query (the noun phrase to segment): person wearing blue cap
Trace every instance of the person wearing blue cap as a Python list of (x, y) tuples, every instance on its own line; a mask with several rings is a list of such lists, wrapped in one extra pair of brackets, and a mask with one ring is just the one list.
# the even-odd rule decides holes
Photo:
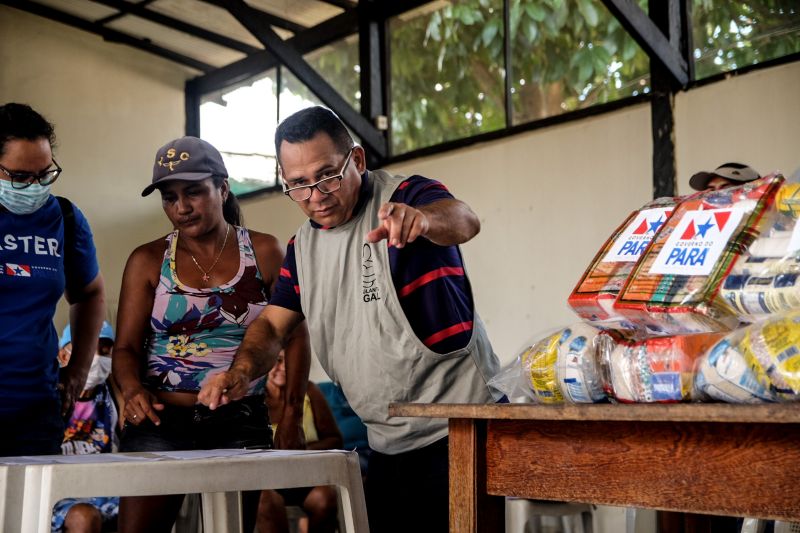
[[(67, 424), (61, 448), (64, 455), (78, 455), (100, 453), (109, 453), (117, 449), (118, 411), (114, 400), (121, 397), (109, 377), (111, 372), (111, 357), (115, 337), (113, 327), (107, 322), (103, 322), (84, 389), (77, 400), (71, 417)], [(115, 528), (119, 507), (119, 497), (95, 497), (91, 498), (68, 498), (61, 500), (54, 506), (50, 529), (54, 532), (68, 531), (72, 532), (99, 533), (104, 529)], [(68, 364), (72, 353), (72, 343), (71, 328), (69, 324), (63, 330), (59, 343), (59, 363), (63, 368)]]
[[(63, 173), (53, 156), (54, 126), (29, 106), (17, 103), (0, 104), (0, 302), (0, 427), (14, 428), (13, 438), (0, 439), (0, 456), (59, 454), (64, 428), (64, 421), (83, 388), (105, 311), (105, 291), (90, 227), (82, 212), (68, 200), (50, 194), (51, 186)], [(74, 331), (73, 354), (69, 365), (60, 371), (57, 360), (58, 338), (53, 322), (56, 307), (63, 295), (69, 303), (71, 322)]]

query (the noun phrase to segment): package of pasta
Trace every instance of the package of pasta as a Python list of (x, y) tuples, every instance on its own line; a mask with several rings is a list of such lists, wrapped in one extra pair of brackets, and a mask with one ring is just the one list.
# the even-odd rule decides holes
[(533, 402), (548, 404), (575, 403), (591, 403), (600, 402), (606, 399), (597, 365), (596, 344), (600, 330), (579, 322), (572, 326), (558, 330), (554, 333), (528, 345), (521, 353), (519, 359), (522, 387)]
[(623, 329), (632, 329), (623, 317), (614, 311), (613, 304), (619, 292), (638, 259), (661, 227), (671, 215), (679, 199), (671, 197), (663, 197), (655, 200), (630, 214), (614, 232), (595, 256), (568, 298), (568, 304), (579, 317), (595, 325)]
[(606, 392), (612, 398), (623, 403), (671, 403), (691, 400), (694, 382), (695, 361), (721, 338), (725, 335), (721, 333), (704, 333), (700, 334), (654, 337), (638, 341), (619, 340), (615, 345), (601, 345), (597, 353)]
[(800, 218), (800, 183), (786, 183), (778, 190), (772, 211), (773, 219), (771, 226), (758, 237), (749, 248), (734, 264), (732, 269), (723, 282), (720, 294), (734, 310), (742, 321), (753, 322), (768, 315), (796, 310), (800, 310)]
[(800, 310), (773, 316), (735, 331), (727, 336), (709, 351), (707, 361), (701, 360), (697, 380), (699, 389), (703, 389), (714, 398), (737, 403), (748, 403), (768, 401), (800, 401)]
[(696, 194), (681, 202), (637, 262), (615, 301), (614, 309), (632, 323), (645, 328), (650, 334), (665, 335), (728, 331), (736, 327), (740, 321), (737, 314), (719, 294), (723, 281), (738, 258), (744, 254), (769, 221), (764, 217), (784, 179), (781, 175), (771, 175), (739, 186)]

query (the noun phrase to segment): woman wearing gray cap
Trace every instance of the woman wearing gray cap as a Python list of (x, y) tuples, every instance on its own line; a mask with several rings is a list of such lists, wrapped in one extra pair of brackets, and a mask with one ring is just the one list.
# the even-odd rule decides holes
[[(266, 305), (278, 276), (284, 253), (275, 237), (242, 228), (238, 204), (228, 185), (227, 172), (219, 152), (210, 144), (196, 137), (184, 137), (165, 144), (156, 154), (152, 183), (142, 191), (143, 197), (157, 189), (161, 195), (163, 208), (175, 231), (133, 250), (124, 271), (120, 300), (113, 373), (125, 399), (124, 426), (119, 451), (157, 451), (226, 448), (272, 448), (272, 439), (264, 397), (265, 376), (251, 381), (247, 397), (212, 411), (197, 402), (197, 392), (208, 379), (228, 369), (246, 329)], [(170, 530), (182, 502), (183, 495), (122, 498), (119, 521), (121, 532)], [(257, 492), (245, 500), (245, 529), (252, 529), (258, 497)], [(308, 350), (307, 335), (304, 330), (295, 333), (286, 350)], [(283, 447), (298, 447), (302, 442), (285, 442), (294, 439), (285, 437)], [(279, 435), (299, 434), (296, 426)]]

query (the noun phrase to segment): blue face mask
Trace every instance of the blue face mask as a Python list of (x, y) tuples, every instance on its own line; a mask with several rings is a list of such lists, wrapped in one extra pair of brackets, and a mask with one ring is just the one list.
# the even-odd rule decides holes
[(50, 194), (50, 185), (44, 186), (34, 183), (24, 189), (15, 189), (10, 181), (0, 179), (0, 204), (14, 214), (21, 215), (30, 214), (36, 211), (44, 205), (48, 199)]

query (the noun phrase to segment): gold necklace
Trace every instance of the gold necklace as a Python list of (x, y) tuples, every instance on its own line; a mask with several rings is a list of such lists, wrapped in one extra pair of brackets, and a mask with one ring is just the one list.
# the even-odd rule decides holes
[(203, 274), (202, 279), (205, 283), (209, 282), (211, 273), (219, 261), (224, 250), (227, 242), (228, 236), (230, 232), (230, 225), (228, 223), (225, 236), (222, 247), (216, 257), (212, 264), (208, 270), (203, 269), (194, 256), (190, 252), (190, 256), (192, 260), (197, 267)]

